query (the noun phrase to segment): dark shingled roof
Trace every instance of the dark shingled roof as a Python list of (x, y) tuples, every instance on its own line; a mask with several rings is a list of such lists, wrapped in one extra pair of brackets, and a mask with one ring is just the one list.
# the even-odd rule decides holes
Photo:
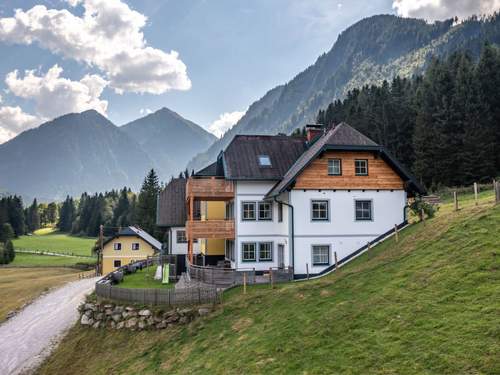
[[(297, 159), (306, 149), (305, 140), (301, 138), (282, 135), (271, 136), (265, 135), (236, 135), (221, 156), (224, 169), (225, 178), (239, 180), (249, 179), (254, 180), (280, 180)], [(271, 162), (271, 166), (260, 166), (258, 158), (265, 155), (269, 156)]]
[(208, 177), (216, 176), (221, 177), (225, 176), (224, 175), (222, 164), (219, 159), (217, 161), (211, 164), (199, 171), (195, 173), (195, 176)]
[(425, 191), (403, 167), (384, 150), (384, 148), (352, 127), (345, 123), (340, 123), (329, 131), (310, 146), (308, 150), (302, 154), (286, 173), (281, 181), (276, 184), (266, 195), (267, 198), (276, 196), (283, 192), (294, 182), (296, 178), (310, 162), (316, 158), (322, 151), (329, 150), (366, 150), (379, 152), (382, 157), (389, 163), (408, 185), (410, 189), (415, 191), (422, 195)]
[(158, 197), (157, 218), (157, 225), (161, 227), (165, 227), (180, 226), (184, 228), (187, 216), (186, 211), (185, 198), (186, 184), (187, 180), (182, 178), (176, 178), (171, 180), (162, 192), (161, 191)]

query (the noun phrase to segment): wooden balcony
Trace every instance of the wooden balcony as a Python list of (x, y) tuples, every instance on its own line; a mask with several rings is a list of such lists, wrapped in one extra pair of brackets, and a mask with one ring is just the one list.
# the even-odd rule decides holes
[(234, 186), (233, 182), (220, 178), (208, 177), (210, 178), (189, 178), (186, 187), (186, 200), (193, 198), (203, 200), (229, 200), (234, 198)]
[(234, 239), (235, 235), (235, 227), (234, 220), (205, 220), (207, 221), (196, 220), (189, 221), (189, 219), (186, 223), (186, 229), (188, 238), (196, 239), (200, 238), (213, 239), (217, 238), (222, 239)]

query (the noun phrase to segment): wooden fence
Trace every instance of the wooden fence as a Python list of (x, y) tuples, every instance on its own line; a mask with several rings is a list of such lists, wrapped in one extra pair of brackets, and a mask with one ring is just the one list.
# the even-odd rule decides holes
[(123, 288), (115, 286), (108, 282), (96, 282), (95, 292), (98, 297), (106, 299), (120, 301), (136, 303), (147, 305), (179, 306), (184, 305), (210, 304), (220, 303), (222, 299), (222, 292), (215, 287), (197, 287), (175, 290), (177, 289), (139, 289)]
[(193, 265), (188, 265), (187, 268), (189, 275), (191, 279), (205, 284), (214, 285), (218, 287), (225, 288), (236, 285), (243, 285), (245, 279), (246, 284), (254, 284), (270, 282), (284, 282), (293, 280), (293, 269), (290, 267), (281, 268), (273, 267), (266, 271), (268, 279), (267, 279), (257, 275), (255, 269), (238, 269), (218, 267), (208, 267)]

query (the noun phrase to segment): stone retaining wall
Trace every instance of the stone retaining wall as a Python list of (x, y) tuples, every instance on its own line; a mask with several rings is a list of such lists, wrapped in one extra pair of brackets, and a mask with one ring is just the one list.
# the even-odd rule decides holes
[(90, 303), (86, 302), (79, 307), (80, 317), (80, 325), (90, 327), (97, 329), (101, 328), (139, 330), (158, 330), (165, 329), (172, 326), (186, 324), (200, 316), (204, 316), (210, 313), (211, 309), (207, 307), (175, 309), (166, 311), (162, 310), (152, 310), (131, 306), (127, 306), (112, 304)]

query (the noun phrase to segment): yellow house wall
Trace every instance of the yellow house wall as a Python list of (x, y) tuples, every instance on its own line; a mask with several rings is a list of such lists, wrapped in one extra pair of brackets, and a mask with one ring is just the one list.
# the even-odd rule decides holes
[[(202, 212), (201, 219), (204, 220), (225, 220), (225, 202), (221, 201), (203, 201), (201, 205)], [(200, 250), (202, 254), (207, 255), (224, 255), (225, 251), (224, 244), (225, 246), (225, 239), (206, 239), (200, 242)]]
[[(103, 249), (103, 275), (111, 272), (115, 269), (114, 264), (114, 260), (121, 260), (121, 266), (126, 265), (134, 261), (145, 259), (149, 256), (154, 255), (155, 251), (150, 244), (139, 237), (133, 236), (123, 236), (114, 239), (105, 245)], [(114, 243), (121, 243), (121, 250), (114, 250)], [(132, 243), (139, 243), (139, 250), (132, 250)]]

